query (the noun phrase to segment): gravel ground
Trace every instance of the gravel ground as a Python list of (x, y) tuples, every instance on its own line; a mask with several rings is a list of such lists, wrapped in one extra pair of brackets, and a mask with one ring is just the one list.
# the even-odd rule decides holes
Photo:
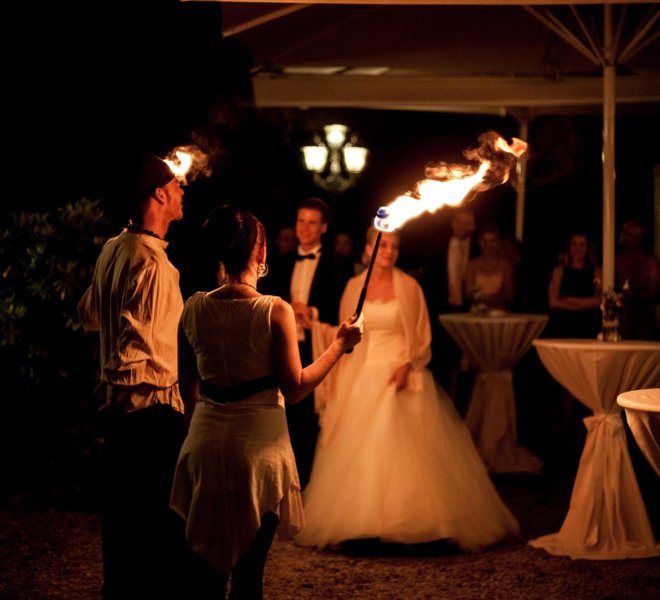
[[(478, 554), (466, 554), (444, 545), (403, 546), (361, 543), (330, 551), (318, 551), (297, 547), (290, 542), (275, 541), (265, 575), (265, 596), (267, 600), (302, 599), (400, 600), (409, 599), (512, 599), (649, 600), (660, 599), (660, 558), (611, 561), (585, 561), (553, 556), (526, 545), (527, 539), (558, 530), (566, 513), (575, 468), (573, 464), (558, 470), (546, 469), (545, 475), (500, 477), (494, 480), (504, 500), (519, 520), (523, 531), (522, 539), (508, 541)], [(98, 514), (94, 513), (47, 509), (31, 510), (15, 505), (0, 510), (0, 600), (99, 600), (102, 573)]]

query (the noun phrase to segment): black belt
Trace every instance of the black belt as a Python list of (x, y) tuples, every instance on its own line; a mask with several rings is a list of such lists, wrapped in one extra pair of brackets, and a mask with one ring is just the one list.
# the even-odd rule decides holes
[(277, 381), (273, 374), (246, 381), (227, 387), (220, 387), (203, 380), (200, 383), (200, 390), (203, 395), (214, 402), (224, 403), (240, 401), (257, 393), (268, 389), (277, 388)]

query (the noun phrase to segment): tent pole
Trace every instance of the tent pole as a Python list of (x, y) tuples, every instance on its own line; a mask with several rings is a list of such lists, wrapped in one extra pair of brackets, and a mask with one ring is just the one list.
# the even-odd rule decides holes
[(612, 14), (612, 8), (611, 4), (604, 4), (604, 55), (605, 61), (603, 72), (603, 149), (602, 157), (603, 165), (603, 216), (602, 220), (603, 266), (603, 280), (602, 285), (604, 293), (613, 289), (614, 285), (615, 194), (615, 108), (616, 104), (615, 91), (615, 59), (613, 55)]
[[(523, 154), (517, 161), (516, 166), (517, 188), (516, 209), (515, 232), (515, 236), (518, 241), (522, 242), (524, 233), (524, 217), (526, 194), (526, 183), (527, 155)], [(529, 119), (526, 114), (519, 118), (519, 138), (528, 142), (529, 130)]]

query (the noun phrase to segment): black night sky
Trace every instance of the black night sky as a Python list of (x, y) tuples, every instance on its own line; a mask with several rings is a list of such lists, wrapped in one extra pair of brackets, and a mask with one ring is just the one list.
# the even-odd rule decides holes
[[(413, 187), (428, 161), (464, 162), (462, 151), (477, 144), (478, 134), (493, 128), (506, 137), (518, 135), (518, 123), (510, 117), (364, 110), (255, 109), (251, 95), (249, 50), (221, 37), (222, 11), (220, 2), (182, 3), (172, 0), (135, 3), (105, 1), (89, 3), (49, 3), (25, 5), (9, 20), (20, 34), (9, 55), (11, 85), (4, 88), (11, 98), (7, 145), (14, 150), (2, 216), (18, 210), (52, 208), (81, 197), (101, 198), (111, 212), (122, 196), (122, 163), (135, 151), (145, 149), (164, 156), (173, 146), (195, 142), (213, 155), (213, 175), (188, 186), (185, 223), (174, 224), (170, 231), (172, 258), (185, 268), (186, 241), (212, 206), (226, 200), (252, 208), (270, 227), (291, 219), (293, 206), (305, 195), (323, 195), (335, 209), (335, 224), (350, 228), (360, 239), (377, 208)], [(527, 251), (550, 265), (571, 228), (586, 229), (600, 245), (602, 193), (601, 115), (536, 117), (530, 124), (530, 155), (525, 230)], [(621, 111), (617, 120), (617, 230), (623, 221), (635, 217), (653, 224), (653, 165), (660, 162), (658, 115), (632, 114)], [(332, 196), (315, 187), (302, 167), (300, 149), (323, 124), (343, 121), (359, 134), (361, 143), (370, 149), (368, 166), (357, 185), (344, 194)], [(403, 266), (424, 262), (433, 252), (433, 239), (449, 227), (443, 211), (408, 225), (404, 233)], [(474, 203), (479, 222), (496, 221), (507, 236), (514, 235), (515, 191), (508, 185), (481, 195)]]

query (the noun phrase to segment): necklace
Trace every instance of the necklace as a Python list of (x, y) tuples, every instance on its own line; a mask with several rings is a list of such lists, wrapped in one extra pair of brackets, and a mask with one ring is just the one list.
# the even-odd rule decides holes
[(141, 228), (134, 224), (135, 223), (130, 222), (126, 227), (126, 229), (134, 233), (140, 233), (148, 235), (162, 240), (163, 238), (154, 232), (152, 231)]
[(224, 286), (235, 285), (243, 285), (251, 288), (257, 292), (257, 288), (253, 285), (249, 283), (241, 281), (229, 281), (223, 285), (226, 285)]

